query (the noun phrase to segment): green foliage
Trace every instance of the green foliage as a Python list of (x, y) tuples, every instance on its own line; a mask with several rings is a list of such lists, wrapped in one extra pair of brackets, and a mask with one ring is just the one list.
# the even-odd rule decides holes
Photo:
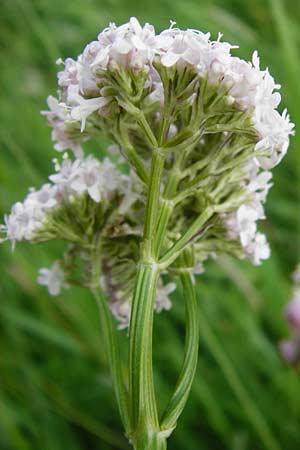
[[(273, 257), (261, 267), (226, 259), (210, 263), (197, 284), (201, 315), (199, 367), (191, 397), (178, 427), (169, 444), (171, 449), (204, 450), (297, 449), (300, 443), (300, 375), (298, 370), (286, 367), (277, 354), (277, 341), (286, 336), (287, 330), (282, 315), (282, 309), (290, 294), (289, 275), (300, 258), (299, 245), (299, 189), (300, 137), (298, 133), (285, 160), (275, 171), (275, 183), (267, 205), (268, 221), (263, 225), (272, 247)], [(54, 157), (49, 130), (39, 111), (46, 108), (45, 98), (50, 93), (55, 94), (56, 72), (55, 60), (59, 57), (74, 56), (110, 21), (125, 22), (131, 14), (155, 24), (158, 30), (167, 26), (169, 19), (177, 20), (180, 27), (198, 28), (214, 33), (223, 32), (227, 41), (241, 45), (236, 54), (250, 59), (252, 50), (259, 49), (262, 66), (269, 66), (276, 79), (283, 85), (283, 104), (287, 106), (297, 127), (300, 117), (298, 69), (300, 65), (300, 6), (292, 0), (210, 0), (177, 2), (155, 0), (151, 2), (131, 0), (2, 0), (0, 36), (3, 43), (0, 58), (1, 65), (0, 142), (0, 205), (1, 215), (8, 211), (11, 204), (26, 195), (28, 185), (39, 185), (52, 170), (50, 160)], [(107, 450), (129, 448), (124, 438), (114, 399), (96, 307), (91, 297), (79, 288), (64, 292), (63, 297), (53, 300), (35, 281), (38, 267), (48, 264), (60, 254), (59, 246), (42, 246), (18, 245), (13, 255), (7, 243), (0, 248), (1, 269), (0, 360), (0, 450)], [(157, 395), (163, 411), (180, 369), (183, 351), (183, 303), (180, 293), (174, 296), (174, 308), (156, 317), (154, 346)], [(126, 332), (119, 331), (119, 339), (127, 341)], [(96, 151), (100, 143), (91, 142), (88, 146)], [(100, 151), (108, 144), (103, 141)]]

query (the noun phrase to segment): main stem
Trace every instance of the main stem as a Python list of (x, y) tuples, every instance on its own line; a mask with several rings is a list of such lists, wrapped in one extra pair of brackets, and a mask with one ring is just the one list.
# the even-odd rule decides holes
[(138, 271), (136, 284), (133, 299), (130, 333), (130, 371), (129, 376), (130, 382), (129, 391), (130, 395), (131, 417), (131, 425), (132, 429), (131, 436), (132, 441), (136, 450), (152, 450), (161, 448), (158, 436), (160, 431), (155, 396), (152, 365), (152, 335), (154, 306), (157, 280), (159, 275), (157, 267), (153, 264), (141, 263)]
[(160, 271), (155, 256), (155, 247), (157, 216), (157, 212), (160, 200), (160, 187), (165, 157), (155, 148), (153, 152), (150, 173), (146, 208), (143, 241), (141, 251), (141, 259), (138, 270), (133, 298), (130, 326), (129, 371), (129, 392), (131, 412), (131, 440), (136, 450), (166, 450), (166, 440), (160, 432), (153, 377), (152, 360), (152, 343), (154, 307), (156, 295), (156, 286)]

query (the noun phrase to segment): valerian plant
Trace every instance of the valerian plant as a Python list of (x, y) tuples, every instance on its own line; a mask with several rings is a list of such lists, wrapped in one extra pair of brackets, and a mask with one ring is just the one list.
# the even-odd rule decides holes
[[(65, 254), (50, 268), (41, 268), (37, 282), (48, 287), (50, 294), (57, 295), (63, 287), (70, 288), (74, 283), (92, 291), (98, 305), (119, 409), (126, 435), (136, 450), (162, 450), (167, 448), (167, 439), (175, 428), (189, 395), (197, 364), (199, 332), (199, 319), (194, 277), (204, 270), (203, 263), (207, 258), (226, 253), (237, 258), (246, 258), (258, 265), (271, 254), (265, 235), (258, 231), (257, 222), (265, 217), (263, 205), (272, 183), (271, 169), (279, 163), (287, 151), (293, 127), (286, 110), (281, 114), (276, 110), (281, 100), (277, 85), (267, 70), (261, 70), (258, 55), (255, 51), (250, 63), (231, 55), (232, 45), (220, 40), (212, 41), (209, 34), (194, 30), (180, 30), (173, 25), (157, 35), (151, 24), (140, 25), (136, 18), (131, 18), (129, 22), (119, 27), (112, 23), (75, 59), (58, 60), (65, 67), (58, 73), (59, 97), (48, 96), (49, 111), (42, 112), (51, 128), (56, 151), (72, 151), (64, 154), (61, 161), (55, 160), (55, 172), (39, 190), (31, 189), (24, 201), (15, 204), (2, 227), (3, 234), (14, 246), (17, 241), (44, 242), (55, 239), (66, 242)], [(186, 342), (182, 368), (172, 395), (163, 413), (159, 415), (155, 394), (152, 363), (152, 334), (154, 313), (171, 307), (170, 295), (176, 287), (176, 279), (182, 283), (186, 312)], [(113, 142), (103, 162), (94, 156), (84, 156), (82, 145), (91, 138), (100, 138), (105, 135)], [(128, 380), (122, 370), (113, 315), (119, 323), (118, 328), (129, 328)], [(166, 284), (162, 275), (166, 273), (172, 281)]]

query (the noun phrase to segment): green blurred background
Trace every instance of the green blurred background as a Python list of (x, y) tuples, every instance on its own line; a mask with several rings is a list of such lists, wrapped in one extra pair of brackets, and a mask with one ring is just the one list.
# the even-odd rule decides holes
[[(277, 342), (289, 334), (281, 312), (291, 293), (290, 274), (299, 259), (299, 212), (300, 132), (292, 140), (290, 151), (282, 164), (274, 170), (275, 184), (267, 204), (268, 219), (263, 225), (272, 246), (272, 258), (257, 269), (246, 263), (225, 259), (207, 264), (207, 268), (198, 285), (202, 319), (199, 368), (191, 397), (176, 431), (169, 441), (170, 450), (184, 449), (189, 450), (295, 450), (300, 448), (300, 372), (283, 364), (278, 355)], [(268, 66), (278, 82), (282, 84), (283, 104), (287, 106), (297, 127), (300, 119), (300, 3), (295, 0), (184, 0), (1, 0), (0, 141), (0, 216), (9, 211), (11, 203), (23, 198), (29, 186), (40, 185), (52, 170), (51, 158), (55, 157), (50, 138), (50, 131), (39, 111), (46, 108), (46, 95), (56, 93), (56, 62), (57, 57), (76, 56), (87, 42), (91, 40), (111, 21), (122, 23), (132, 15), (155, 24), (157, 31), (169, 26), (169, 19), (177, 20), (178, 26), (211, 31), (214, 38), (220, 30), (226, 40), (240, 45), (237, 55), (250, 59), (253, 49), (259, 49), (262, 67)], [(74, 289), (53, 300), (35, 281), (38, 268), (47, 265), (60, 254), (60, 246), (40, 246), (18, 245), (14, 254), (7, 243), (0, 247), (1, 276), (0, 335), (0, 450), (113, 450), (129, 448), (124, 438), (116, 409), (95, 306), (86, 292)], [(184, 336), (183, 313), (180, 295), (175, 295), (173, 311), (157, 316), (155, 328), (155, 364), (157, 391), (160, 404), (164, 406), (181, 364)], [(127, 341), (126, 332), (119, 332), (120, 341)], [(97, 151), (99, 142), (92, 147)]]

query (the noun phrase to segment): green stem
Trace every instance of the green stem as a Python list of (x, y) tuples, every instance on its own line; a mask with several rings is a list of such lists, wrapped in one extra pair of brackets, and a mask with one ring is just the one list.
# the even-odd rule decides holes
[(154, 255), (153, 243), (155, 236), (155, 231), (160, 200), (160, 191), (161, 179), (163, 171), (165, 159), (165, 156), (155, 149), (154, 148), (151, 164), (148, 195), (147, 198), (145, 218), (144, 231), (143, 241), (144, 245), (144, 249), (146, 253), (146, 258), (148, 261), (151, 260)]
[(159, 275), (157, 265), (153, 264), (142, 264), (139, 267), (133, 299), (130, 327), (129, 394), (130, 394), (131, 416), (132, 421), (131, 438), (134, 443), (139, 444), (138, 450), (144, 448), (146, 449), (153, 436), (159, 432), (159, 427), (154, 388), (152, 364), (152, 337), (154, 306), (157, 280)]
[(167, 442), (166, 437), (165, 437), (158, 432), (152, 435), (151, 439), (146, 442), (144, 441), (146, 440), (141, 440), (137, 442), (133, 443), (134, 449), (135, 450), (167, 450)]
[(99, 311), (99, 315), (101, 323), (101, 328), (103, 332), (106, 350), (116, 396), (120, 414), (126, 433), (128, 433), (130, 429), (130, 420), (128, 404), (128, 394), (124, 383), (121, 365), (121, 360), (119, 352), (115, 327), (112, 320), (112, 317), (107, 305), (107, 301), (99, 287), (99, 271), (98, 269), (99, 261), (93, 261), (92, 266), (92, 276), (91, 291), (95, 299)]
[(144, 132), (153, 146), (153, 150), (147, 196), (141, 260), (138, 270), (133, 298), (130, 326), (129, 371), (129, 387), (132, 425), (130, 437), (137, 450), (157, 450), (166, 448), (165, 438), (159, 437), (160, 432), (153, 377), (152, 358), (152, 340), (154, 307), (157, 281), (159, 276), (159, 267), (155, 260), (154, 250), (155, 246), (157, 215), (160, 202), (160, 188), (165, 159), (165, 155), (158, 150), (156, 140), (143, 115), (139, 117), (142, 122)]
[(184, 152), (180, 152), (175, 155), (175, 162), (171, 172), (168, 176), (164, 191), (163, 198), (161, 204), (160, 212), (156, 231), (154, 253), (155, 257), (159, 258), (161, 249), (165, 236), (171, 216), (175, 207), (175, 203), (171, 200), (176, 192), (179, 183), (181, 179), (181, 164), (184, 157)]
[(137, 110), (137, 115), (136, 113), (135, 117), (139, 124), (143, 132), (145, 137), (149, 144), (152, 148), (156, 148), (158, 145), (157, 139), (156, 138), (145, 116), (145, 115), (141, 110)]
[(141, 181), (147, 185), (149, 178), (148, 172), (142, 160), (131, 143), (126, 129), (121, 130), (121, 123), (118, 122), (116, 125), (116, 129), (114, 133), (114, 136), (119, 145), (124, 156), (132, 165)]
[(91, 267), (90, 289), (95, 299), (99, 311), (99, 315), (101, 323), (109, 365), (112, 377), (118, 406), (120, 414), (126, 433), (128, 433), (130, 429), (130, 419), (128, 403), (128, 393), (126, 389), (123, 377), (121, 365), (121, 361), (117, 339), (115, 327), (112, 320), (112, 316), (108, 308), (107, 301), (101, 290), (99, 285), (100, 281), (101, 269), (100, 263), (101, 241), (99, 235), (96, 235), (90, 261)]
[(201, 215), (195, 219), (193, 223), (189, 227), (187, 230), (164, 255), (158, 263), (163, 267), (168, 267), (181, 253), (186, 246), (201, 229), (209, 219), (213, 216), (214, 212), (214, 208), (208, 206)]
[(135, 169), (137, 174), (143, 183), (147, 184), (149, 180), (148, 172), (140, 158), (137, 154), (133, 147), (129, 146), (126, 149), (126, 151), (125, 155), (127, 156), (128, 160), (133, 166)]
[(176, 427), (176, 423), (182, 412), (187, 401), (195, 375), (197, 366), (198, 358), (199, 336), (199, 313), (197, 301), (195, 293), (195, 289), (191, 274), (187, 271), (183, 271), (180, 276), (185, 300), (186, 316), (186, 331), (185, 354), (183, 364), (180, 375), (178, 379), (176, 387), (162, 418), (161, 425), (161, 430), (171, 430)]
[(154, 250), (154, 254), (156, 258), (159, 258), (161, 248), (163, 243), (170, 218), (174, 208), (172, 202), (166, 199), (163, 199), (161, 205), (160, 212), (157, 225), (156, 233), (156, 237)]

